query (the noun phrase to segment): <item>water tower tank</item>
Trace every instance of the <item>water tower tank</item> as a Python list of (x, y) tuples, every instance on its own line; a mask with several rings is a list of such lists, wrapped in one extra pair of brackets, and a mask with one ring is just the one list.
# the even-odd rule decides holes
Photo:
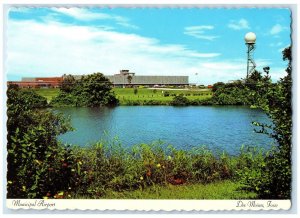
[(247, 33), (245, 36), (245, 40), (246, 44), (255, 44), (256, 38), (256, 37), (255, 33), (251, 32)]

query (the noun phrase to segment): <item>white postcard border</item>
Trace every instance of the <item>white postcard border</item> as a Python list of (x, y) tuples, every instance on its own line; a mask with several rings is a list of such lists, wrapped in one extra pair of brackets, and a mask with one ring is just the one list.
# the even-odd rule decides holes
[[(23, 209), (27, 210), (29, 209), (46, 210), (44, 209), (53, 210), (63, 210), (67, 209), (74, 210), (126, 210), (153, 211), (196, 211), (194, 210), (201, 211), (248, 211), (271, 210), (289, 210), (294, 207), (297, 202), (296, 194), (297, 192), (296, 185), (292, 185), (296, 190), (293, 190), (293, 206), (291, 200), (76, 200), (64, 200), (22, 199), (5, 199), (5, 195), (2, 195), (3, 205), (10, 209)], [(299, 150), (293, 149), (293, 158), (295, 166), (293, 166), (293, 176), (299, 176), (296, 174), (297, 164), (296, 157), (297, 157), (295, 152), (299, 153)], [(9, 5), (14, 3), (21, 4), (26, 3), (29, 1), (15, 0), (11, 1), (5, 0), (3, 2)], [(96, 4), (96, 1), (73, 1), (74, 7), (79, 6), (82, 6), (74, 4), (77, 2), (83, 4), (93, 3)], [(36, 2), (30, 1), (31, 5), (40, 4), (49, 4), (49, 0), (43, 1), (37, 0)], [(55, 6), (61, 3), (69, 3), (72, 1), (52, 1)], [(297, 1), (287, 1), (283, 4), (284, 0), (279, 3), (286, 5), (289, 3), (297, 4)], [(279, 206), (273, 207), (267, 207), (269, 201), (273, 204), (277, 204)], [(2, 73), (1, 78), (1, 85), (5, 80), (5, 73)], [(7, 171), (1, 169), (1, 173), (4, 179)], [(295, 45), (296, 36), (294, 31), (293, 44)], [(118, 4), (122, 4), (121, 1), (110, 1)], [(6, 152), (1, 152), (2, 160), (6, 160), (2, 154)], [(257, 206), (250, 206), (253, 205), (264, 205), (264, 208)], [(181, 4), (184, 2), (172, 1), (175, 3)], [(216, 5), (213, 7), (222, 7), (225, 5)], [(293, 87), (293, 94), (297, 91), (295, 87)], [(294, 123), (296, 124), (298, 117), (295, 117)], [(109, 1), (101, 2), (105, 4), (109, 4)], [(19, 202), (25, 206), (21, 206), (15, 202)], [(155, 0), (150, 3), (160, 3)], [(190, 1), (190, 4), (197, 3), (194, 1)], [(35, 206), (26, 206), (26, 204), (31, 204)], [(243, 205), (241, 204), (247, 205), (238, 207), (238, 204)], [(261, 2), (268, 4), (267, 0)], [(1, 125), (1, 131), (5, 127)], [(3, 189), (0, 193), (6, 193)], [(274, 1), (273, 2), (278, 4), (279, 1)], [(6, 186), (1, 183), (2, 188)], [(237, 3), (236, 0), (230, 3)], [(258, 3), (256, 0), (251, 3)], [(136, 0), (134, 4), (139, 4)], [(294, 23), (292, 27), (297, 27)], [(166, 1), (160, 2), (166, 4)], [(293, 138), (296, 134), (296, 130), (293, 136)], [(4, 69), (3, 65), (0, 69)], [(56, 207), (52, 207), (53, 203)], [(2, 88), (1, 95), (4, 89)], [(1, 114), (5, 112), (2, 110)], [(294, 177), (294, 183), (296, 178)], [(295, 66), (296, 71), (297, 66)]]
[(235, 210), (239, 211), (244, 210), (256, 211), (261, 210), (289, 210), (291, 206), (291, 200), (217, 200), (89, 200), (91, 199), (81, 200), (74, 199), (70, 200), (38, 199), (6, 199), (6, 206), (11, 209), (36, 209), (41, 210), (45, 209), (54, 210), (63, 210), (68, 209), (73, 210), (77, 209), (92, 210), (129, 210), (150, 211), (148, 210), (156, 211), (160, 210), (169, 211), (179, 211), (183, 210), (188, 211), (196, 210), (207, 211), (222, 211)]

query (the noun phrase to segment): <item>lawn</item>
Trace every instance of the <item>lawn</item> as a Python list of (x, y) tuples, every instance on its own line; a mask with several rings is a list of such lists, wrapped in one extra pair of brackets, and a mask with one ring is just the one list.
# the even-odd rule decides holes
[[(176, 89), (168, 90), (152, 89), (142, 88), (138, 88), (136, 94), (134, 94), (134, 88), (114, 88), (113, 90), (119, 100), (121, 105), (126, 103), (126, 101), (150, 101), (148, 100), (158, 101), (163, 103), (167, 103), (172, 101), (174, 97), (174, 95), (184, 94), (189, 100), (192, 100), (201, 99), (199, 100), (211, 98), (211, 91), (203, 90), (199, 89), (195, 90), (174, 90)], [(168, 92), (171, 95), (166, 97), (165, 98), (164, 93)]]
[[(113, 191), (108, 191), (105, 196), (100, 197), (106, 199), (196, 199), (200, 200), (221, 199), (253, 199), (258, 196), (254, 193), (240, 190), (240, 185), (229, 180), (228, 180), (207, 184), (199, 184), (179, 185), (175, 186), (173, 185), (161, 186), (155, 185), (151, 187), (142, 190), (128, 191), (119, 192)], [(80, 198), (86, 198), (88, 197), (77, 195), (71, 197)]]
[[(113, 90), (119, 100), (121, 105), (125, 105), (127, 101), (147, 101), (151, 100), (160, 102), (165, 103), (171, 102), (174, 97), (173, 95), (183, 94), (190, 100), (192, 100), (201, 99), (199, 100), (211, 98), (211, 91), (207, 90), (198, 89), (188, 90), (178, 90), (174, 89), (170, 90), (151, 89), (143, 88), (138, 88), (136, 94), (134, 94), (134, 88), (113, 88)], [(60, 89), (56, 88), (51, 88), (45, 89), (41, 88), (39, 89), (35, 89), (35, 90), (38, 94), (47, 98), (48, 102), (54, 97), (58, 95)], [(168, 92), (171, 96), (164, 97), (164, 92)]]
[(34, 89), (38, 94), (44, 97), (46, 97), (48, 102), (50, 102), (51, 101), (53, 97), (57, 96), (59, 92), (59, 89), (57, 88), (40, 88), (38, 89)]

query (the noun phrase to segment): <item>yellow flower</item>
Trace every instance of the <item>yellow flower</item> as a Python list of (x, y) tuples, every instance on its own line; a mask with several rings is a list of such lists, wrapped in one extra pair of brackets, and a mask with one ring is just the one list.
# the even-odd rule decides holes
[(12, 184), (12, 181), (8, 181), (8, 184)]
[(161, 167), (161, 164), (158, 164), (156, 165), (158, 169), (159, 168)]
[(26, 186), (22, 186), (22, 189), (25, 193), (26, 189)]
[(35, 163), (37, 163), (39, 165), (41, 165), (42, 161), (36, 159), (35, 161), (34, 159)]
[(143, 180), (144, 179), (142, 175), (140, 178), (140, 180)]
[(48, 197), (46, 196), (44, 196), (43, 199), (48, 199)]
[(168, 160), (171, 160), (173, 158), (170, 156), (168, 156)]

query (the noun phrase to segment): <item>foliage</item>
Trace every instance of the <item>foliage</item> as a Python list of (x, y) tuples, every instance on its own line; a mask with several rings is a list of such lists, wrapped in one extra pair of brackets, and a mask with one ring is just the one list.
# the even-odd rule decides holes
[[(115, 95), (112, 91), (112, 84), (103, 74), (99, 73), (95, 73), (93, 74), (84, 76), (79, 80), (73, 82), (74, 77), (67, 76), (66, 78), (67, 80), (65, 85), (61, 87), (59, 95), (54, 98), (50, 103), (54, 106), (78, 106), (97, 107), (106, 105), (113, 106), (118, 104), (118, 100), (116, 99)], [(68, 81), (73, 80), (69, 83)]]
[(129, 74), (127, 77), (127, 80), (130, 87), (131, 85), (131, 81), (132, 83), (133, 76)]
[(253, 90), (255, 90), (253, 98), (257, 100), (255, 105), (263, 109), (266, 113), (273, 121), (273, 125), (268, 125), (255, 122), (253, 124), (259, 128), (256, 132), (260, 133), (267, 134), (277, 141), (278, 145), (275, 149), (268, 153), (262, 161), (261, 161), (265, 166), (261, 168), (262, 172), (258, 173), (254, 171), (243, 180), (246, 187), (247, 186), (253, 186), (253, 179), (256, 184), (256, 188), (259, 195), (263, 198), (290, 199), (291, 189), (291, 155), (292, 133), (292, 115), (291, 90), (292, 86), (291, 69), (291, 47), (287, 47), (283, 52), (283, 60), (289, 60), (286, 72), (288, 74), (277, 83), (271, 83), (271, 79), (269, 73), (270, 68), (263, 68), (266, 74), (264, 77), (259, 73), (255, 72), (255, 75), (251, 75), (249, 84), (251, 85)]
[(170, 96), (170, 93), (167, 91), (166, 90), (163, 94), (165, 98), (166, 97)]
[(171, 146), (165, 146), (159, 142), (148, 145), (144, 144), (136, 145), (131, 148), (122, 147), (118, 141), (109, 142), (101, 141), (90, 147), (77, 147), (72, 149), (80, 165), (77, 169), (78, 173), (76, 179), (77, 183), (75, 188), (72, 188), (73, 191), (71, 196), (86, 196), (89, 198), (102, 198), (112, 191), (115, 192), (139, 190), (143, 190), (150, 186), (153, 187), (160, 185), (164, 186), (169, 184), (176, 185), (201, 183), (205, 184), (223, 180), (234, 179), (238, 176), (237, 172), (248, 166), (246, 161), (241, 161), (244, 154), (237, 156), (229, 156), (227, 153), (217, 154), (204, 147), (196, 147), (191, 150), (178, 150)]
[(9, 85), (7, 92), (8, 99), (7, 102), (7, 114), (8, 118), (7, 125), (7, 149), (8, 153), (7, 158), (7, 198), (41, 198), (48, 195), (53, 196), (63, 190), (68, 190), (68, 187), (72, 181), (69, 168), (64, 167), (59, 160), (66, 160), (71, 161), (71, 154), (64, 148), (57, 143), (56, 138), (57, 135), (65, 132), (70, 129), (63, 117), (57, 114), (53, 114), (52, 112), (42, 108), (47, 106), (46, 99), (38, 95), (32, 91), (24, 91)]
[(134, 94), (136, 95), (138, 93), (138, 89), (136, 88), (134, 88)]
[(184, 98), (183, 94), (181, 94), (179, 95), (174, 97), (172, 101), (171, 100), (170, 105), (177, 106), (186, 106), (190, 104), (189, 100), (185, 97)]
[(72, 92), (74, 85), (75, 87), (76, 81), (73, 75), (69, 74), (70, 75), (65, 75), (63, 76), (63, 80), (60, 84), (60, 90), (66, 93), (68, 93)]
[(212, 104), (221, 105), (252, 105), (253, 102), (251, 100), (252, 93), (253, 91), (248, 88), (245, 84), (240, 81), (234, 81), (236, 82), (226, 83), (226, 84), (219, 82), (221, 83), (216, 83), (214, 86), (214, 90), (215, 90), (212, 98), (211, 101)]
[[(143, 189), (131, 190), (127, 190), (119, 192), (115, 191), (109, 190), (100, 198), (109, 199), (163, 199), (161, 200), (170, 199), (185, 199), (189, 200), (194, 199), (196, 200), (203, 199), (207, 200), (212, 199), (222, 199), (226, 200), (233, 199), (255, 199), (257, 195), (253, 192), (246, 191), (240, 189), (240, 185), (238, 183), (228, 180), (223, 181), (219, 181), (207, 184), (189, 184), (180, 186), (168, 185), (154, 185)], [(91, 198), (90, 196), (79, 194), (73, 197), (81, 199)], [(92, 196), (92, 198), (98, 198), (96, 196)]]
[(214, 83), (213, 86), (212, 91), (214, 92), (218, 90), (220, 88), (224, 87), (225, 83), (221, 82), (216, 82), (218, 83)]

